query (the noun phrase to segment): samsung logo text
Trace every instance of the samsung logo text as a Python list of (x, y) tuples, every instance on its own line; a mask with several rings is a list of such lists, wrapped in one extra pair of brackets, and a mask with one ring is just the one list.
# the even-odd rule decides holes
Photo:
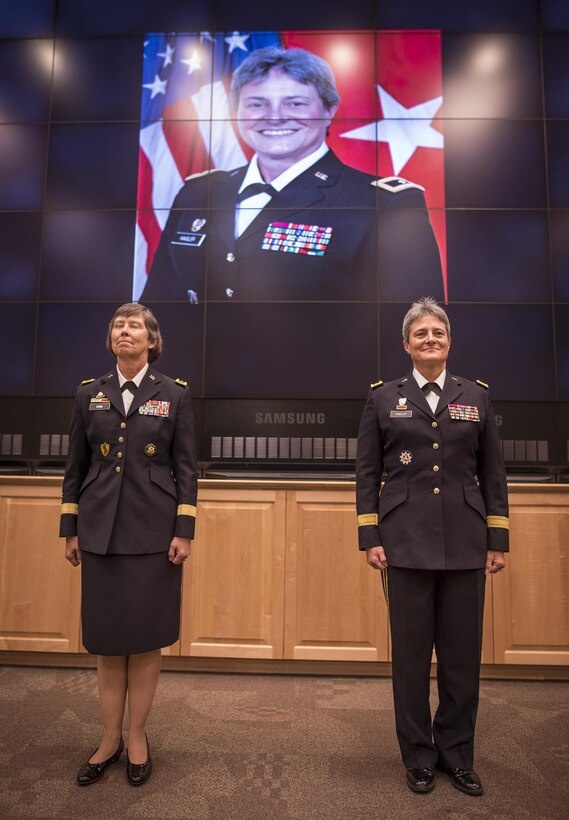
[(256, 424), (275, 425), (321, 425), (325, 424), (326, 418), (325, 413), (321, 412), (258, 412), (254, 415)]

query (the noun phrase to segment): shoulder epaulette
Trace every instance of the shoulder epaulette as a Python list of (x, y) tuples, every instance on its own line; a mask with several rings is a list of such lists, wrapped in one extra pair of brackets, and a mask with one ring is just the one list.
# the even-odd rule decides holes
[(403, 178), (393, 176), (374, 180), (370, 183), (371, 185), (388, 191), (392, 193), (398, 193), (405, 190), (413, 189), (417, 189), (424, 192), (425, 188), (418, 184), (409, 181)]
[(371, 384), (369, 388), (374, 389), (384, 384), (385, 383), (381, 380)]
[(186, 387), (188, 386), (188, 382), (178, 378), (176, 378), (175, 381), (175, 383), (185, 388)]
[(212, 168), (204, 171), (195, 173), (190, 175), (185, 178), (185, 182), (191, 181), (207, 175), (213, 174), (217, 172), (220, 172), (224, 169), (218, 168)]
[(477, 379), (476, 381), (476, 385), (477, 384), (485, 388), (485, 389), (489, 389), (489, 385), (486, 383), (482, 381)]
[(86, 379), (81, 382), (81, 385), (84, 385), (89, 384), (95, 381), (95, 378), (89, 378), (91, 379)]

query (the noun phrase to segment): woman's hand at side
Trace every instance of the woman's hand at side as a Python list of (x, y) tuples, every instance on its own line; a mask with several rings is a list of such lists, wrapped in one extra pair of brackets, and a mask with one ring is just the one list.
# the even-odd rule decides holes
[(65, 557), (73, 566), (78, 566), (81, 562), (81, 555), (78, 543), (78, 536), (66, 536)]
[(182, 537), (174, 537), (171, 542), (168, 554), (168, 557), (171, 562), (176, 565), (184, 562), (191, 554), (191, 539)]

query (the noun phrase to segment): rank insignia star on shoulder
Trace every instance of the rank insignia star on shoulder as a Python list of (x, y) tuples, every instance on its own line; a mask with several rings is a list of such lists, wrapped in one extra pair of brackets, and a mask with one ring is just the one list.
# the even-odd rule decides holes
[(370, 384), (370, 388), (373, 389), (375, 389), (379, 387), (385, 383), (381, 380), (377, 381), (377, 382)]
[(409, 181), (403, 178), (393, 176), (374, 180), (370, 183), (371, 185), (388, 191), (392, 193), (398, 193), (405, 190), (413, 189), (417, 189), (424, 192), (425, 188), (418, 184)]
[(188, 386), (188, 382), (178, 378), (176, 378), (175, 381), (175, 383), (185, 388)]
[(486, 383), (482, 381), (477, 379), (476, 382), (476, 383), (486, 389), (489, 389), (489, 385)]

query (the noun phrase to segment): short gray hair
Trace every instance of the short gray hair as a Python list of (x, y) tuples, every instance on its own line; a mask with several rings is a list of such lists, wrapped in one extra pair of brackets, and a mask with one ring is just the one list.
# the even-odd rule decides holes
[(417, 320), (422, 318), (427, 315), (433, 315), (444, 324), (450, 340), (451, 334), (450, 322), (447, 314), (443, 308), (439, 306), (436, 300), (431, 297), (423, 297), (411, 305), (404, 318), (402, 328), (402, 333), (404, 341), (408, 342), (409, 338), (411, 325)]
[(268, 46), (253, 51), (233, 73), (230, 92), (234, 108), (238, 106), (240, 93), (244, 85), (250, 82), (262, 79), (274, 68), (302, 83), (314, 85), (327, 112), (339, 104), (340, 98), (336, 88), (334, 76), (331, 68), (327, 62), (311, 52), (297, 48), (285, 49), (280, 46)]

